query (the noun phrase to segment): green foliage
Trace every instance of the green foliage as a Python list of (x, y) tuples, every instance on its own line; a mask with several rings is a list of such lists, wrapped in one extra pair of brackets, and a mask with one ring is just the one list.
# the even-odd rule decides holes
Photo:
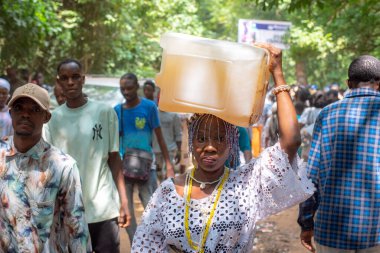
[(164, 32), (173, 31), (194, 34), (202, 34), (202, 27), (196, 15), (197, 7), (192, 1), (180, 0), (173, 1), (167, 0), (143, 1), (134, 0), (136, 1), (123, 1), (127, 7), (123, 11), (117, 19), (120, 24), (119, 35), (116, 41), (117, 45), (117, 53), (115, 58), (110, 60), (107, 70), (109, 72), (119, 74), (126, 71), (135, 72), (140, 76), (147, 76), (154, 77), (155, 73), (159, 70), (161, 51), (159, 44), (160, 37)]
[(310, 83), (316, 83), (322, 85), (330, 83), (337, 82), (344, 86), (343, 82), (347, 77), (347, 68), (352, 59), (357, 56), (363, 54), (370, 54), (379, 57), (380, 53), (380, 19), (378, 18), (380, 11), (380, 2), (376, 0), (368, 0), (364, 1), (358, 0), (331, 1), (319, 0), (310, 1), (304, 0), (256, 0), (255, 2), (263, 9), (268, 10), (281, 9), (287, 12), (287, 18), (294, 24), (288, 39), (291, 46), (290, 57), (295, 61), (302, 61), (306, 62), (306, 68)]
[(304, 9), (309, 8), (316, 6), (320, 7), (318, 8), (323, 8), (323, 7), (327, 1), (325, 0), (255, 0), (256, 4), (261, 7), (264, 11), (270, 10), (276, 8), (280, 6), (285, 6), (286, 8), (290, 13), (300, 9)]
[(58, 20), (56, 14), (58, 6), (58, 2), (31, 0), (28, 1), (17, 0), (13, 1), (5, 1), (0, 6), (0, 11), (1, 15), (0, 20), (0, 52), (1, 62), (0, 67), (4, 68), (6, 66), (16, 64), (20, 66), (30, 66), (34, 59), (42, 54), (42, 50), (46, 45), (46, 41), (51, 37), (60, 32), (61, 28)]
[[(294, 25), (287, 37), (287, 41), (291, 46), (289, 50), (289, 55), (294, 61), (305, 65), (309, 83), (319, 84), (321, 86), (331, 83), (340, 83), (344, 77), (345, 69), (338, 65), (336, 59), (347, 42), (344, 38), (333, 39), (332, 33), (327, 33), (322, 26), (318, 25), (313, 20), (303, 20), (300, 25)], [(295, 84), (298, 81), (294, 80)]]

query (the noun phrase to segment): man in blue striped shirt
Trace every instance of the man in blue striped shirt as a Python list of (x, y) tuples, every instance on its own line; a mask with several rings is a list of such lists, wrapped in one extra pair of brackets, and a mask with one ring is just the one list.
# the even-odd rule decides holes
[(335, 253), (339, 252), (352, 253), (380, 252), (380, 94), (379, 90), (380, 76), (380, 62), (377, 58), (370, 56), (360, 56), (351, 63), (348, 70), (348, 78), (347, 83), (350, 89), (343, 99), (324, 108), (320, 113), (315, 124), (312, 143), (308, 163), (308, 175), (316, 186), (317, 190), (313, 197), (300, 204), (300, 212), (298, 220), (302, 230), (301, 235), (301, 242), (310, 252), (316, 252), (311, 240), (314, 235), (317, 253)]

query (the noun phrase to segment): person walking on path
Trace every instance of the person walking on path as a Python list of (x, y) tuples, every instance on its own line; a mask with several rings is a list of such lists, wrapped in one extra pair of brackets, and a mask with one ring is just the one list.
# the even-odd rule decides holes
[[(135, 74), (131, 73), (127, 73), (120, 78), (120, 90), (126, 101), (125, 103), (114, 106), (119, 119), (120, 135), (120, 156), (124, 157), (126, 149), (142, 150), (153, 155), (152, 146), (152, 134), (155, 134), (164, 157), (167, 170), (167, 177), (174, 177), (174, 169), (169, 157), (168, 151), (162, 133), (158, 116), (158, 112), (156, 104), (152, 101), (138, 96), (137, 92), (139, 88), (138, 80)], [(137, 182), (126, 178), (126, 188), (129, 201), (129, 211), (131, 215), (131, 224), (127, 229), (131, 244), (137, 227), (136, 219), (134, 214), (133, 191), (135, 185), (138, 187), (140, 200), (145, 208), (153, 192), (152, 185), (153, 183), (157, 189), (157, 175), (155, 170), (149, 170), (150, 176), (148, 180), (144, 182)]]
[(270, 215), (281, 211), (306, 199), (312, 195), (314, 190), (311, 182), (302, 171), (301, 162), (297, 156), (297, 150), (300, 144), (299, 130), (295, 110), (288, 92), (290, 88), (285, 83), (282, 71), (282, 59), (280, 50), (269, 45), (259, 44), (270, 52), (271, 58), (270, 70), (276, 85), (274, 90), (279, 106), (279, 114), (280, 136), (279, 143), (263, 151), (258, 159), (253, 159), (247, 164), (231, 170), (224, 165), (228, 158), (234, 164), (238, 163), (239, 140), (237, 127), (209, 114), (196, 114), (190, 119), (189, 128), (189, 146), (197, 165), (188, 172), (174, 178), (170, 178), (161, 184), (151, 199), (142, 217), (142, 221), (137, 230), (132, 247), (132, 252), (251, 252), (254, 240), (255, 225), (257, 221)]
[(42, 135), (43, 124), (48, 122), (51, 117), (49, 110), (49, 96), (46, 90), (34, 84), (30, 83), (16, 89), (9, 104), (14, 132), (14, 136), (6, 137), (5, 141), (1, 141), (0, 146), (0, 252), (82, 252), (92, 252), (88, 243), (89, 237), (88, 225), (85, 218), (80, 178), (76, 163), (71, 157), (43, 140)]
[(13, 135), (13, 131), (12, 122), (7, 104), (8, 98), (9, 100), (10, 85), (8, 81), (4, 79), (0, 78), (0, 137)]
[(124, 180), (121, 168), (121, 160), (119, 154), (118, 122), (117, 116), (112, 107), (102, 103), (94, 101), (85, 97), (82, 91), (85, 79), (81, 65), (77, 60), (69, 59), (60, 63), (57, 68), (57, 81), (62, 88), (67, 102), (53, 110), (51, 121), (45, 126), (45, 134), (46, 140), (74, 157), (77, 162), (82, 182), (86, 218), (89, 224), (92, 247), (95, 252), (110, 253), (119, 252), (120, 240), (119, 227), (125, 227), (129, 225), (130, 218)]
[[(302, 230), (300, 237), (302, 243), (310, 252), (327, 253), (365, 253), (380, 252), (380, 179), (379, 175), (380, 161), (380, 94), (379, 90), (380, 78), (380, 61), (372, 56), (360, 56), (352, 61), (348, 69), (348, 78), (347, 83), (350, 90), (341, 100), (323, 108), (316, 120), (308, 163), (308, 174), (317, 188), (315, 195), (300, 205), (298, 222)], [(316, 248), (312, 243), (313, 235)]]
[[(167, 112), (159, 110), (158, 113), (162, 132), (169, 155), (170, 161), (176, 164), (180, 162), (181, 155), (182, 135), (181, 118), (180, 120), (179, 114), (171, 112)], [(153, 137), (152, 145), (156, 163), (157, 167), (157, 171), (160, 171), (159, 175), (159, 180), (160, 182), (166, 179), (166, 169), (165, 160), (156, 136)]]
[(64, 95), (62, 87), (60, 86), (58, 82), (57, 82), (54, 87), (53, 90), (54, 95), (57, 103), (58, 105), (59, 106), (65, 103), (66, 101), (65, 95)]
[(155, 99), (154, 94), (155, 96), (156, 86), (152, 80), (146, 80), (143, 85), (143, 91), (145, 98), (146, 98), (152, 101), (157, 105), (158, 103), (157, 99)]
[(25, 84), (25, 82), (21, 80), (20, 79), (18, 73), (18, 69), (15, 67), (11, 66), (6, 69), (6, 79), (9, 81), (10, 85), (10, 95), (12, 95), (15, 90), (19, 87)]
[(244, 159), (244, 163), (248, 163), (252, 158), (252, 153), (251, 142), (247, 128), (242, 127), (238, 127), (239, 135), (239, 148), (240, 150), (243, 154)]

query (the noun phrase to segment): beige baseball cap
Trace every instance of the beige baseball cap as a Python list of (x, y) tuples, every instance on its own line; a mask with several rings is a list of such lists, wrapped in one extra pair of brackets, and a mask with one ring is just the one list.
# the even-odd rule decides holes
[(46, 111), (49, 111), (50, 103), (50, 98), (48, 93), (46, 89), (43, 88), (36, 84), (30, 83), (28, 83), (22, 86), (21, 86), (15, 90), (12, 96), (12, 97), (8, 103), (8, 106), (11, 107), (16, 100), (20, 98), (25, 97), (29, 98), (35, 101), (40, 107)]

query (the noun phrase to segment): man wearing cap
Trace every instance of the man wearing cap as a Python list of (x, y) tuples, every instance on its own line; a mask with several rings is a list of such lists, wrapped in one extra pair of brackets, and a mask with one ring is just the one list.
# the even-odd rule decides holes
[(379, 90), (380, 82), (380, 61), (373, 56), (365, 55), (353, 60), (348, 69), (348, 78), (347, 83), (350, 89), (342, 99), (323, 108), (316, 119), (308, 162), (307, 172), (317, 189), (313, 197), (300, 204), (300, 212), (298, 220), (302, 230), (300, 237), (302, 243), (310, 252), (316, 252), (311, 239), (314, 235), (315, 246), (318, 253), (380, 253), (380, 176), (379, 172), (380, 164), (380, 94)]
[(7, 80), (0, 78), (0, 137), (12, 135), (13, 133), (13, 129), (10, 115), (8, 106), (6, 104), (9, 98), (10, 86), (9, 82)]
[(11, 117), (15, 136), (11, 136), (0, 142), (0, 252), (90, 252), (87, 248), (89, 236), (87, 224), (85, 220), (84, 211), (79, 173), (75, 162), (72, 158), (48, 143), (42, 139), (42, 130), (43, 124), (48, 122), (51, 116), (49, 109), (49, 96), (46, 90), (34, 84), (26, 84), (16, 89), (9, 103)]

